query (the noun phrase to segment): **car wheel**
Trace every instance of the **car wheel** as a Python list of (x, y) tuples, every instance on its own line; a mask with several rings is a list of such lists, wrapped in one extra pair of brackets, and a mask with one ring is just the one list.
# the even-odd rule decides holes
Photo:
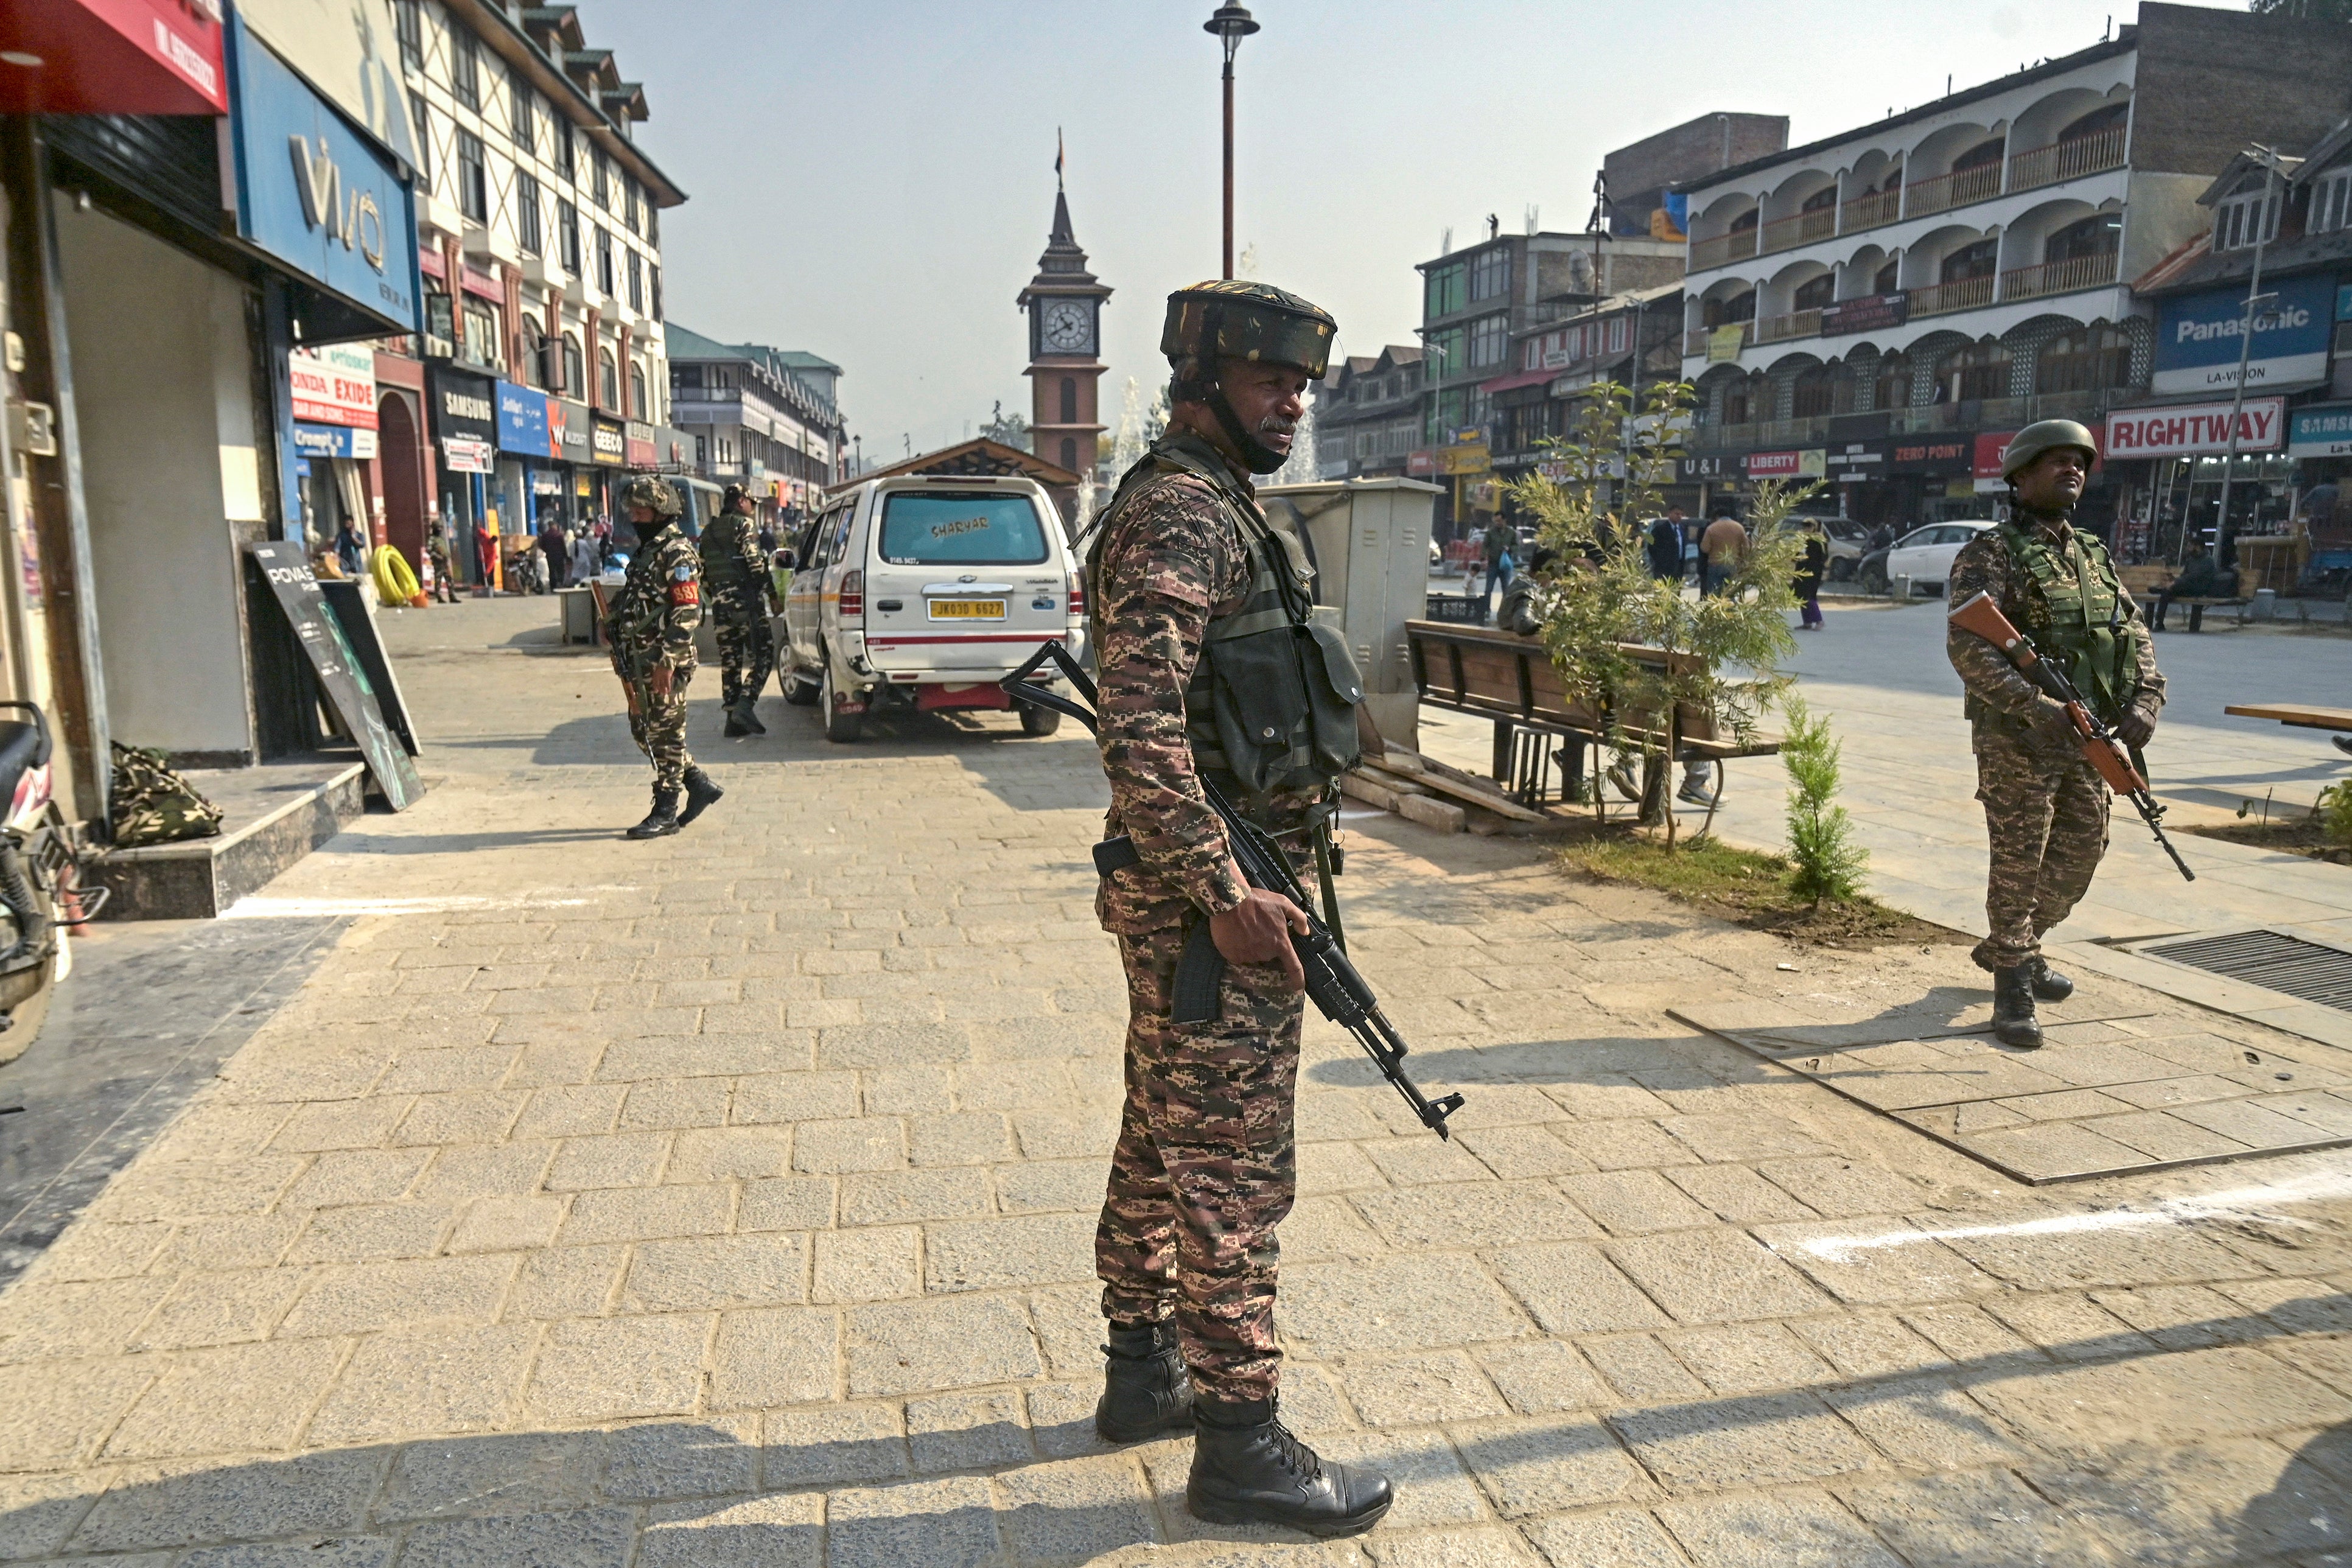
[(820, 706), (826, 739), (835, 742), (850, 742), (858, 740), (862, 733), (863, 711), (842, 711), (843, 695), (837, 689), (829, 658), (825, 664), (821, 682)]
[(1861, 585), (1866, 593), (1882, 595), (1890, 592), (1891, 585), (1882, 563), (1873, 563), (1863, 569)]
[(804, 707), (816, 705), (819, 696), (819, 685), (792, 665), (788, 654), (779, 656), (777, 666), (778, 680), (784, 699), (790, 705)]
[(1059, 712), (1035, 705), (1024, 703), (1018, 705), (1022, 730), (1024, 734), (1035, 737), (1051, 736), (1058, 731), (1063, 716)]
[(1832, 582), (1843, 582), (1851, 580), (1854, 574), (1854, 564), (1850, 559), (1834, 558), (1828, 563), (1827, 579)]

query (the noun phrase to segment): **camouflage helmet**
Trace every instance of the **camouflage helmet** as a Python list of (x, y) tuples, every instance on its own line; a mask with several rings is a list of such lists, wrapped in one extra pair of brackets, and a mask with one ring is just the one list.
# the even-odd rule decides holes
[(2053, 419), (2036, 422), (2019, 431), (2001, 453), (2001, 475), (2004, 481), (2012, 480), (2016, 473), (2053, 449), (2074, 448), (2083, 451), (2087, 465), (2098, 461), (2099, 452), (2095, 437), (2087, 427), (2072, 420)]
[(724, 489), (720, 505), (721, 513), (731, 512), (737, 503), (750, 494), (746, 487), (739, 483), (730, 483)]
[(1326, 374), (1336, 331), (1336, 320), (1320, 308), (1286, 290), (1254, 281), (1228, 279), (1202, 282), (1170, 294), (1160, 349), (1174, 365), (1228, 358), (1296, 367), (1318, 381)]
[(675, 519), (682, 513), (682, 504), (674, 488), (657, 476), (642, 474), (630, 479), (623, 490), (622, 500), (625, 508), (644, 508), (665, 519)]

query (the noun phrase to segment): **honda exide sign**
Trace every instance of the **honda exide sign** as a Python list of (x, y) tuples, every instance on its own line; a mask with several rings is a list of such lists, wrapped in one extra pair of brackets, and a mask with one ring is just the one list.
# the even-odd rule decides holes
[[(2117, 411), (2108, 416), (2105, 451), (2111, 459), (2123, 459), (2227, 453), (2231, 438), (2231, 405), (2226, 402)], [(2284, 421), (2284, 398), (2273, 396), (2246, 400), (2236, 419), (2236, 445), (2241, 453), (2276, 450), (2283, 439)]]

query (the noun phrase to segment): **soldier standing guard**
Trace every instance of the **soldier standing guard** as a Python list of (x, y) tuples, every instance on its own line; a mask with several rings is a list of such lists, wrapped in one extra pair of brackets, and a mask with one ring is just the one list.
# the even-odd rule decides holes
[(755, 714), (755, 703), (775, 662), (769, 626), (770, 571), (753, 524), (754, 502), (742, 486), (728, 486), (719, 512), (699, 537), (703, 584), (713, 614), (721, 672), (723, 702), (727, 714), (723, 733), (730, 738), (767, 731)]
[[(1313, 604), (1303, 548), (1268, 525), (1250, 479), (1285, 463), (1309, 381), (1323, 375), (1336, 327), (1321, 309), (1270, 286), (1226, 280), (1171, 294), (1161, 348), (1173, 364), (1170, 431), (1121, 480), (1087, 560), (1099, 676), (1100, 750), (1112, 794), (1106, 836), (1129, 836), (1138, 859), (1105, 877), (1097, 900), (1101, 924), (1118, 937), (1129, 997), (1125, 1108), (1096, 1241), (1110, 1358), (1096, 1429), (1115, 1443), (1195, 1427), (1188, 1506), (1214, 1522), (1271, 1521), (1328, 1536), (1369, 1528), (1392, 1500), (1386, 1477), (1320, 1459), (1277, 1419), (1276, 1226), (1294, 1202), (1296, 1091), (1304, 976), (1289, 938), (1305, 919), (1284, 897), (1248, 887), (1200, 786), (1203, 774), (1299, 857), (1307, 832), (1328, 832), (1333, 780), (1354, 759), (1354, 675), (1336, 687), (1305, 627)], [(1206, 1020), (1181, 1022), (1179, 972), (1189, 942), (1203, 925), (1225, 965)], [(1317, 738), (1344, 731), (1347, 755), (1292, 739), (1304, 722)]]
[[(695, 667), (694, 636), (701, 616), (701, 585), (698, 551), (674, 526), (683, 508), (673, 488), (658, 478), (640, 474), (626, 485), (622, 499), (640, 542), (608, 610), (604, 629), (615, 673), (625, 684), (632, 737), (654, 765), (652, 811), (626, 834), (641, 840), (672, 834), (693, 820), (724, 794), (689, 757), (685, 742), (685, 693)], [(685, 810), (677, 810), (681, 786), (686, 794)]]
[[(1948, 635), (1948, 655), (1963, 682), (1990, 845), (1987, 937), (1973, 952), (1974, 962), (1995, 974), (1994, 1029), (2001, 1042), (2027, 1049), (2043, 1043), (2034, 1002), (2064, 1000), (2074, 986), (2042, 958), (2039, 939), (2068, 915), (2089, 886), (2107, 847), (2110, 792), (2087, 758), (2066, 712), (1987, 640), (1954, 626)], [(2011, 519), (1964, 546), (1951, 568), (1946, 596), (1956, 605), (1983, 591), (2042, 655), (2064, 670), (2102, 721), (2138, 756), (2154, 733), (2166, 692), (2147, 629), (2102, 544), (2069, 521), (2097, 455), (2090, 431), (2072, 421), (2050, 420), (2021, 429), (2002, 454), (2003, 477), (2011, 488)]]

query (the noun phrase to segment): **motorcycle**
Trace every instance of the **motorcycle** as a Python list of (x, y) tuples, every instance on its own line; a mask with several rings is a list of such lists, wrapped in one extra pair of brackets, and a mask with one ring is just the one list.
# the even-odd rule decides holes
[(93, 919), (104, 905), (110, 890), (80, 887), (81, 852), (52, 795), (50, 736), (45, 712), (30, 701), (0, 701), (0, 714), (22, 713), (29, 717), (0, 717), (0, 793), (9, 803), (0, 824), (0, 1062), (20, 1055), (38, 1031), (55, 985), (71, 970), (67, 931)]

